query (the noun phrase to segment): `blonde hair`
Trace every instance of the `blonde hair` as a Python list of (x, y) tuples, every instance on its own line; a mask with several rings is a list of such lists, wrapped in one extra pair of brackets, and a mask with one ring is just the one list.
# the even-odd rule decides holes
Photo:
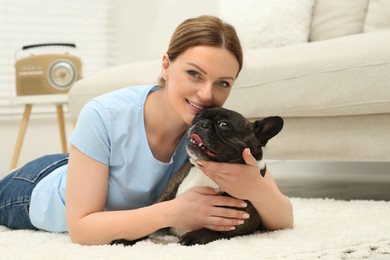
[[(178, 26), (172, 36), (168, 48), (167, 53), (170, 60), (173, 61), (181, 54), (191, 47), (202, 46), (208, 46), (225, 48), (235, 56), (239, 64), (239, 69), (237, 75), (237, 77), (243, 66), (243, 55), (241, 45), (239, 39), (233, 26), (223, 21), (217, 17), (204, 15), (194, 18), (187, 19)], [(160, 76), (159, 83), (160, 86), (165, 86), (165, 80)]]

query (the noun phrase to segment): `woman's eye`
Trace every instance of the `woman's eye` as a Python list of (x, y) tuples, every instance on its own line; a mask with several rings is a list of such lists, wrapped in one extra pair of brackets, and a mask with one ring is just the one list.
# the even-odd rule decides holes
[(224, 81), (220, 81), (216, 83), (218, 84), (217, 85), (224, 88), (229, 88), (230, 86), (230, 84), (228, 82)]
[(192, 77), (196, 78), (200, 78), (200, 74), (198, 72), (191, 70), (187, 71), (187, 73)]

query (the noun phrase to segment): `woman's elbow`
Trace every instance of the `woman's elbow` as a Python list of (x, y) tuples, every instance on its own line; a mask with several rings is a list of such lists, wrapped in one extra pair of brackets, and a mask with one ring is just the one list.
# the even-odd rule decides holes
[(71, 220), (68, 224), (68, 232), (71, 242), (74, 243), (82, 245), (100, 245), (107, 244), (99, 240), (98, 237), (93, 235), (81, 221), (75, 221), (71, 222)]

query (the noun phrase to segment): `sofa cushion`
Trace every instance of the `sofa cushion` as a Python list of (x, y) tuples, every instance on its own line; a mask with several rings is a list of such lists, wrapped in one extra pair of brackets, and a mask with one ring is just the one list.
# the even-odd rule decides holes
[(390, 30), (390, 1), (388, 0), (370, 0), (368, 8), (368, 12), (366, 18), (364, 26), (364, 32), (368, 32), (381, 31)]
[(278, 47), (300, 43), (307, 42), (308, 38), (312, 12), (315, 0), (248, 0), (242, 1), (220, 0), (218, 7), (217, 15), (233, 25), (236, 29), (242, 43), (243, 49), (251, 49), (271, 47)]
[(317, 41), (334, 38), (342, 36), (354, 34), (362, 32), (368, 5), (368, 0), (317, 0), (314, 10), (310, 33), (309, 41)]
[(249, 118), (256, 118), (271, 115), (279, 115), (289, 117), (302, 117), (335, 116), (370, 114), (390, 113), (390, 43), (390, 32), (360, 34), (328, 40), (279, 48), (251, 50), (246, 53), (244, 67), (226, 103), (226, 107), (239, 111)]

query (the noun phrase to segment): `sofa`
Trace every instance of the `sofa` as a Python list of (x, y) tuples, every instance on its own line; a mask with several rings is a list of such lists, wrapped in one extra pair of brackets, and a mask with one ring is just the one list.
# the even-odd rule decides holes
[[(273, 48), (261, 48), (245, 50), (244, 67), (224, 107), (238, 111), (251, 120), (273, 115), (281, 115), (285, 121), (284, 130), (265, 147), (266, 159), (285, 160), (367, 161), (390, 161), (390, 0), (317, 0), (313, 6), (308, 37), (306, 42)], [(130, 85), (149, 84), (156, 83), (161, 70), (161, 59), (127, 63), (106, 69), (90, 77), (78, 81), (69, 92), (69, 109), (72, 120), (76, 124), (78, 114), (83, 105), (90, 99), (101, 94)]]

